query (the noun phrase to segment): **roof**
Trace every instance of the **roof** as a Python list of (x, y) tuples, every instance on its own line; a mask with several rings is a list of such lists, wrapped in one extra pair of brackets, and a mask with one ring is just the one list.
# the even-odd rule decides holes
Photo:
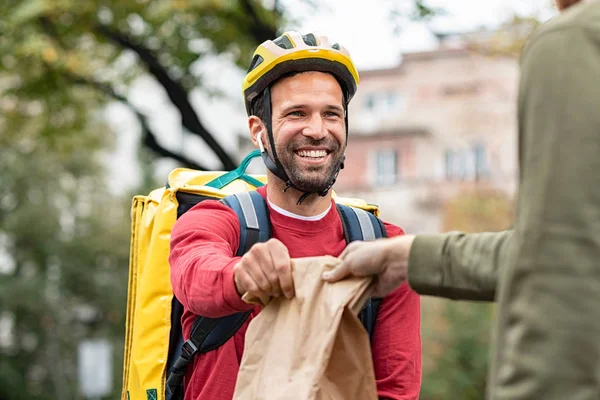
[(404, 66), (406, 63), (413, 62), (427, 61), (437, 59), (460, 58), (469, 56), (471, 53), (466, 47), (459, 48), (442, 48), (430, 51), (414, 52), (402, 54), (402, 62), (396, 66), (388, 68), (373, 69), (365, 70), (360, 70), (359, 73), (361, 77), (376, 77), (403, 74), (404, 70)]
[(368, 141), (374, 139), (386, 139), (404, 137), (427, 136), (431, 134), (430, 130), (421, 126), (396, 126), (392, 127), (385, 127), (368, 133), (358, 130), (353, 130), (351, 127), (350, 134), (350, 141), (354, 142), (359, 141)]

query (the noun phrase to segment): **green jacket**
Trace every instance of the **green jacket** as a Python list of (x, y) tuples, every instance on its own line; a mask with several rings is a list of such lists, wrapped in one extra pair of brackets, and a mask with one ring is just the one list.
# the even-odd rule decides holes
[(600, 400), (600, 0), (593, 0), (572, 7), (543, 26), (531, 37), (522, 54), (518, 109), (520, 176), (516, 221), (513, 231), (464, 235), (460, 233), (418, 236), (414, 241), (409, 260), (409, 283), (418, 293), (457, 299), (498, 301), (498, 310), (488, 392), (490, 399), (531, 400)]

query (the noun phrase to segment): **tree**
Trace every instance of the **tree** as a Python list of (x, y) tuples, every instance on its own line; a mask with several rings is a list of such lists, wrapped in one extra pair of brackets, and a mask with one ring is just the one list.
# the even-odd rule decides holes
[(498, 30), (494, 32), (490, 39), (483, 43), (472, 42), (470, 45), (471, 50), (495, 56), (511, 57), (518, 58), (524, 46), (535, 31), (542, 23), (538, 18), (533, 16), (523, 17), (514, 14), (511, 19), (505, 22)]
[[(3, 55), (0, 68), (15, 78), (6, 90), (11, 96), (34, 99), (44, 97), (44, 92), (63, 94), (75, 86), (85, 86), (93, 89), (104, 96), (97, 96), (92, 106), (115, 100), (125, 103), (136, 115), (143, 129), (143, 144), (161, 156), (175, 159), (184, 166), (207, 169), (199, 160), (189, 158), (162, 145), (152, 131), (145, 117), (127, 98), (127, 88), (134, 79), (144, 74), (152, 76), (161, 86), (181, 115), (181, 125), (187, 134), (199, 136), (217, 156), (225, 169), (233, 169), (237, 164), (207, 129), (188, 99), (190, 90), (202, 85), (202, 78), (193, 72), (194, 63), (206, 56), (227, 52), (239, 65), (244, 67), (258, 43), (276, 36), (278, 27), (284, 18), (278, 1), (272, 9), (257, 0), (207, 1), (132, 1), (111, 0), (100, 3), (90, 0), (11, 0), (0, 5), (0, 13), (9, 17), (0, 23), (0, 49)], [(38, 112), (48, 115), (49, 123), (55, 123), (50, 116), (58, 111), (54, 104), (41, 102)], [(72, 103), (63, 105), (72, 108)]]
[[(77, 343), (84, 338), (99, 335), (112, 339), (122, 339), (125, 316), (128, 246), (127, 204), (109, 194), (105, 188), (101, 165), (101, 152), (110, 144), (111, 138), (98, 122), (93, 110), (76, 109), (52, 116), (57, 119), (56, 129), (47, 123), (47, 115), (39, 113), (35, 102), (19, 102), (4, 98), (4, 114), (0, 114), (0, 225), (0, 253), (3, 261), (0, 267), (0, 327), (8, 333), (0, 344), (0, 399), (77, 399), (76, 360)], [(85, 88), (72, 87), (61, 96), (48, 96), (60, 107), (64, 101), (74, 102), (94, 95)], [(77, 135), (61, 134), (60, 122), (70, 117), (80, 130)]]

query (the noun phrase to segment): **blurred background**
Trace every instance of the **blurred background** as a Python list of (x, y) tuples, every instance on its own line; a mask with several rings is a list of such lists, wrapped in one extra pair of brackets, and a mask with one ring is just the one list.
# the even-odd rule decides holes
[[(350, 137), (347, 161), (334, 190), (341, 196), (360, 197), (381, 207), (383, 218), (401, 226), (407, 233), (500, 230), (511, 227), (517, 176), (516, 109), (519, 51), (532, 30), (556, 13), (551, 0), (369, 0), (114, 0), (4, 0), (0, 2), (0, 400), (50, 400), (116, 399), (120, 397), (128, 273), (130, 206), (132, 196), (164, 185), (169, 170), (180, 166), (210, 170), (232, 170), (251, 149), (240, 85), (255, 46), (290, 29), (323, 32), (348, 48), (360, 69), (361, 83), (349, 111)], [(484, 399), (489, 337), (494, 309), (491, 305), (422, 298), (424, 375), (421, 399)], [(250, 165), (252, 172), (264, 172), (259, 160)]]

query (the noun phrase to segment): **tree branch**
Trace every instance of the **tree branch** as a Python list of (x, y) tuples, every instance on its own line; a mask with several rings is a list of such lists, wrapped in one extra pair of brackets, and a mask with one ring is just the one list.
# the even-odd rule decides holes
[(276, 28), (271, 26), (267, 25), (263, 20), (257, 13), (254, 6), (250, 0), (240, 0), (240, 4), (248, 16), (249, 15), (252, 19), (253, 23), (249, 25), (250, 33), (257, 43), (261, 43), (267, 40), (271, 40), (275, 38), (277, 34)]
[(222, 163), (225, 170), (230, 170), (236, 168), (236, 164), (232, 157), (225, 151), (203, 125), (190, 103), (188, 97), (187, 93), (181, 84), (169, 76), (168, 72), (160, 63), (155, 55), (148, 49), (142, 45), (134, 42), (131, 38), (121, 32), (114, 30), (105, 25), (99, 25), (95, 28), (98, 33), (124, 48), (134, 51), (139, 57), (148, 70), (159, 82), (165, 89), (171, 102), (177, 107), (181, 114), (182, 118), (182, 124), (192, 133), (201, 137), (216, 155)]
[(155, 135), (148, 124), (147, 117), (133, 106), (126, 97), (118, 93), (109, 85), (86, 78), (64, 73), (74, 84), (89, 86), (111, 97), (127, 106), (136, 116), (142, 128), (142, 136), (144, 145), (162, 157), (167, 157), (176, 160), (186, 167), (201, 170), (210, 170), (205, 166), (200, 164), (188, 158), (181, 154), (176, 153), (169, 150), (159, 144)]
[[(116, 92), (110, 85), (64, 71), (61, 71), (64, 76), (75, 84), (83, 85), (91, 87), (126, 105), (136, 116), (142, 129), (142, 134), (143, 144), (151, 150), (163, 157), (167, 157), (176, 160), (186, 167), (201, 170), (208, 170), (210, 169), (180, 154), (171, 151), (160, 145), (154, 133), (148, 124), (147, 117), (138, 110), (130, 103), (126, 97)], [(42, 29), (60, 45), (64, 49), (65, 45), (52, 22), (46, 17), (40, 17), (39, 20)]]

